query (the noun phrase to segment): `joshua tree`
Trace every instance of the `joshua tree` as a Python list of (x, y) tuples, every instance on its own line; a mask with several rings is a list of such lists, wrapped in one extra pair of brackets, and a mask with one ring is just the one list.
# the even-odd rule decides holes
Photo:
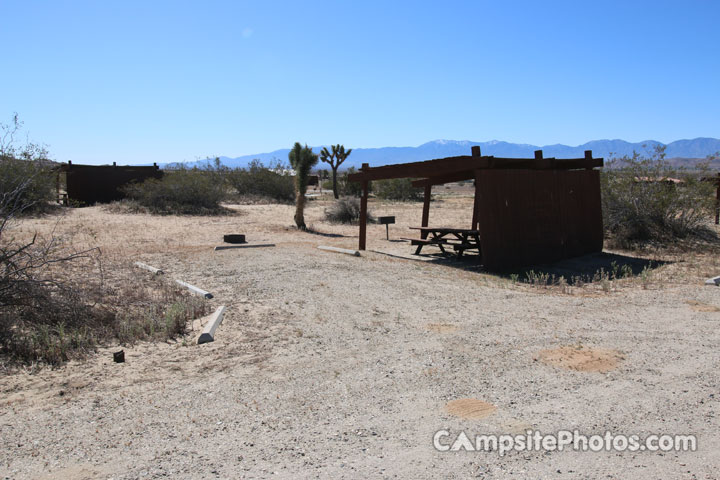
[(304, 215), (305, 195), (307, 188), (309, 172), (318, 161), (318, 155), (314, 154), (310, 148), (306, 144), (303, 148), (297, 141), (288, 156), (291, 165), (295, 171), (296, 207), (296, 211), (294, 219), (299, 230), (306, 230)]
[(352, 151), (352, 148), (345, 151), (345, 147), (339, 144), (337, 145), (331, 145), (331, 152), (324, 146), (321, 152), (320, 157), (321, 161), (330, 164), (332, 171), (332, 183), (334, 196), (337, 200), (339, 198), (337, 186), (337, 169), (342, 164)]

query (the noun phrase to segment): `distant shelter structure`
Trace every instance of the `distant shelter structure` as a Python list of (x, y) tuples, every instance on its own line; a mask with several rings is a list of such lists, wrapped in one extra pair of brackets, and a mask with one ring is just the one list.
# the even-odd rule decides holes
[[(122, 187), (134, 182), (140, 183), (150, 178), (162, 179), (163, 173), (155, 163), (151, 166), (117, 166), (115, 162), (111, 165), (105, 165), (99, 166), (74, 164), (70, 161), (57, 167), (57, 186), (58, 198), (65, 203), (72, 202), (87, 205), (98, 203), (106, 203), (121, 199), (125, 197)], [(61, 175), (65, 176), (65, 193), (61, 192)]]
[[(359, 172), (349, 175), (348, 180), (362, 183), (362, 189), (359, 234), (359, 250), (366, 250), (367, 204), (370, 182), (374, 180), (411, 178), (413, 186), (424, 188), (424, 201), (420, 229), (422, 238), (413, 240), (413, 244), (418, 246), (418, 253), (424, 244), (435, 244), (441, 247), (451, 245), (461, 254), (466, 249), (478, 249), (483, 266), (494, 271), (513, 267), (547, 263), (601, 251), (603, 247), (603, 228), (599, 170), (604, 165), (603, 158), (593, 158), (591, 150), (585, 151), (584, 158), (566, 159), (544, 158), (541, 150), (535, 151), (535, 158), (497, 158), (493, 156), (482, 156), (479, 146), (473, 146), (470, 155), (375, 167), (364, 164)], [(472, 214), (468, 216), (468, 228), (446, 225), (429, 227), (431, 191), (433, 186), (474, 179), (475, 190)], [(460, 243), (448, 242), (445, 235), (453, 233)]]

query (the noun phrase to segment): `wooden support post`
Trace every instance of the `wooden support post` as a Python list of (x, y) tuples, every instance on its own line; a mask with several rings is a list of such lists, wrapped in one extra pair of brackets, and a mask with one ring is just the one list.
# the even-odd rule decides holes
[[(362, 182), (362, 193), (360, 205), (359, 232), (359, 250), (364, 251), (366, 248), (366, 238), (367, 216), (367, 204), (369, 192), (369, 181), (365, 179)], [(369, 168), (369, 164), (363, 163), (360, 171), (364, 171)]]
[(720, 224), (720, 174), (719, 172), (717, 178), (716, 193), (716, 197), (715, 218), (715, 225)]
[(471, 229), (474, 230), (478, 229), (479, 223), (479, 188), (479, 179), (481, 172), (480, 170), (475, 170), (475, 188), (473, 208), (473, 212)]
[[(422, 227), (427, 227), (429, 222), (429, 211), (431, 195), (432, 185), (426, 185), (424, 188), (424, 199), (422, 215), (421, 224)], [(421, 232), (421, 239), (427, 239), (428, 232)]]
[(555, 157), (545, 158), (544, 157), (542, 150), (537, 150), (539, 151), (535, 151), (534, 160), (531, 167), (538, 169), (555, 169), (557, 164)]
[[(584, 159), (587, 161), (592, 161), (592, 150), (586, 150), (584, 153)], [(586, 170), (592, 170), (592, 167), (586, 167)]]
[(480, 146), (472, 146), (471, 149), (471, 153), (473, 157), (480, 157), (481, 155), (481, 151)]

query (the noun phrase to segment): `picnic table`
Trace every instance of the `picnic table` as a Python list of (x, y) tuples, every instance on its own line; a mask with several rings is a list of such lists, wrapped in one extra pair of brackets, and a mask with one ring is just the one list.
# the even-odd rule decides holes
[(438, 246), (443, 253), (446, 253), (445, 246), (453, 247), (459, 259), (466, 250), (476, 250), (480, 253), (481, 244), (478, 230), (456, 228), (440, 227), (410, 227), (410, 229), (421, 231), (421, 238), (406, 239), (411, 241), (411, 245), (418, 246), (414, 254), (419, 255), (423, 247), (427, 245), (433, 245)]

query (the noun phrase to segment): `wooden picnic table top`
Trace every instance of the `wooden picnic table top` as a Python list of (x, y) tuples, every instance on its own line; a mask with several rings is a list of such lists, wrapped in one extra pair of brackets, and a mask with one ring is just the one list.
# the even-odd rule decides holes
[(448, 227), (410, 227), (408, 228), (413, 229), (430, 232), (445, 233), (457, 233), (461, 234), (478, 235), (480, 230), (467, 229)]

